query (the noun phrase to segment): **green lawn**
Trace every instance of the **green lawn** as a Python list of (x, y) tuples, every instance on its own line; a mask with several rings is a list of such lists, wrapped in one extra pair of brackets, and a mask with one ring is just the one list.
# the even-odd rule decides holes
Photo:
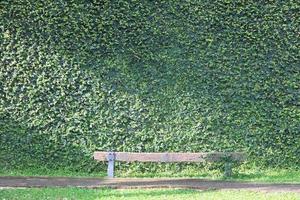
[[(263, 182), (284, 183), (300, 183), (300, 170), (269, 169), (264, 169), (255, 168), (251, 169), (240, 170), (232, 177), (228, 180), (247, 181)], [(106, 172), (89, 173), (85, 172), (77, 172), (70, 170), (65, 169), (59, 170), (52, 170), (44, 168), (26, 168), (28, 169), (11, 170), (0, 168), (0, 176), (55, 176), (78, 177), (102, 177), (106, 176)], [(145, 172), (141, 173), (133, 172), (123, 172), (117, 171), (116, 174), (117, 177), (175, 177), (173, 178), (183, 177), (204, 178), (208, 179), (221, 180), (225, 179), (222, 173), (218, 170), (197, 170), (193, 169), (191, 170), (188, 169), (175, 173), (171, 171), (167, 172), (153, 173)]]
[(3, 200), (47, 200), (91, 200), (117, 200), (125, 199), (132, 200), (150, 200), (154, 199), (161, 200), (169, 200), (198, 199), (231, 200), (235, 199), (252, 200), (282, 200), (287, 199), (291, 200), (300, 199), (300, 194), (294, 193), (266, 193), (260, 192), (238, 191), (216, 191), (212, 190), (208, 191), (186, 190), (176, 189), (166, 189), (128, 190), (96, 189), (60, 188), (52, 189), (48, 188), (40, 189), (34, 188), (36, 189), (4, 189), (0, 190), (0, 199)]

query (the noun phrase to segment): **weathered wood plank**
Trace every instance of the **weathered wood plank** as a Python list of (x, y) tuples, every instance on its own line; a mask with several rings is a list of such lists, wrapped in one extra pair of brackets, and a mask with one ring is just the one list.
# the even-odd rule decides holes
[[(115, 160), (117, 161), (132, 162), (138, 161), (139, 162), (203, 162), (207, 161), (210, 162), (219, 161), (225, 158), (225, 157), (235, 161), (241, 161), (245, 160), (245, 154), (240, 152), (231, 152), (225, 153), (221, 152), (207, 153), (144, 153), (122, 152), (114, 152), (115, 154)], [(94, 159), (96, 160), (103, 161), (107, 161), (107, 157), (109, 152), (102, 152), (98, 151), (94, 153)]]

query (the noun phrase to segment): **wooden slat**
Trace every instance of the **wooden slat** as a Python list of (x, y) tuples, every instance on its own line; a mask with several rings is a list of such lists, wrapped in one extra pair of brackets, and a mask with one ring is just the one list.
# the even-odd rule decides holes
[[(143, 153), (123, 152), (114, 152), (115, 154), (115, 160), (117, 161), (132, 162), (136, 161), (141, 162), (203, 162), (207, 161), (210, 162), (219, 161), (223, 159), (225, 158), (223, 157), (230, 157), (232, 161), (233, 160), (237, 161), (241, 161), (245, 160), (245, 154), (239, 152), (227, 153), (220, 152), (210, 153)], [(98, 151), (94, 153), (94, 159), (97, 160), (101, 161), (105, 161), (107, 160), (107, 156), (109, 152), (102, 152)]]

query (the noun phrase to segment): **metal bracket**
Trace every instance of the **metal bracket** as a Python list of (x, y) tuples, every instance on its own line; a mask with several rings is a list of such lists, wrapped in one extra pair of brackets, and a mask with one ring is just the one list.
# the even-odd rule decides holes
[(107, 174), (109, 178), (113, 178), (114, 176), (114, 169), (115, 153), (113, 152), (109, 152), (107, 156), (108, 166), (107, 170)]

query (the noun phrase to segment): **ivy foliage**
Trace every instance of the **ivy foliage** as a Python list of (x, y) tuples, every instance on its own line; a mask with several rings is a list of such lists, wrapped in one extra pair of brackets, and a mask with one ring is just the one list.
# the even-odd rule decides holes
[(64, 1), (42, 0), (1, 0), (0, 5), (0, 140), (1, 159), (9, 165), (28, 161), (50, 166), (72, 166), (92, 168), (93, 164), (91, 156), (94, 150), (107, 150), (146, 152), (181, 152), (246, 151), (250, 157), (250, 162), (255, 162), (270, 166), (300, 166), (300, 41), (299, 37), (300, 17), (300, 4), (298, 0), (277, 1), (229, 0), (142, 1), (130, 0), (109, 1), (105, 0), (72, 0)]

